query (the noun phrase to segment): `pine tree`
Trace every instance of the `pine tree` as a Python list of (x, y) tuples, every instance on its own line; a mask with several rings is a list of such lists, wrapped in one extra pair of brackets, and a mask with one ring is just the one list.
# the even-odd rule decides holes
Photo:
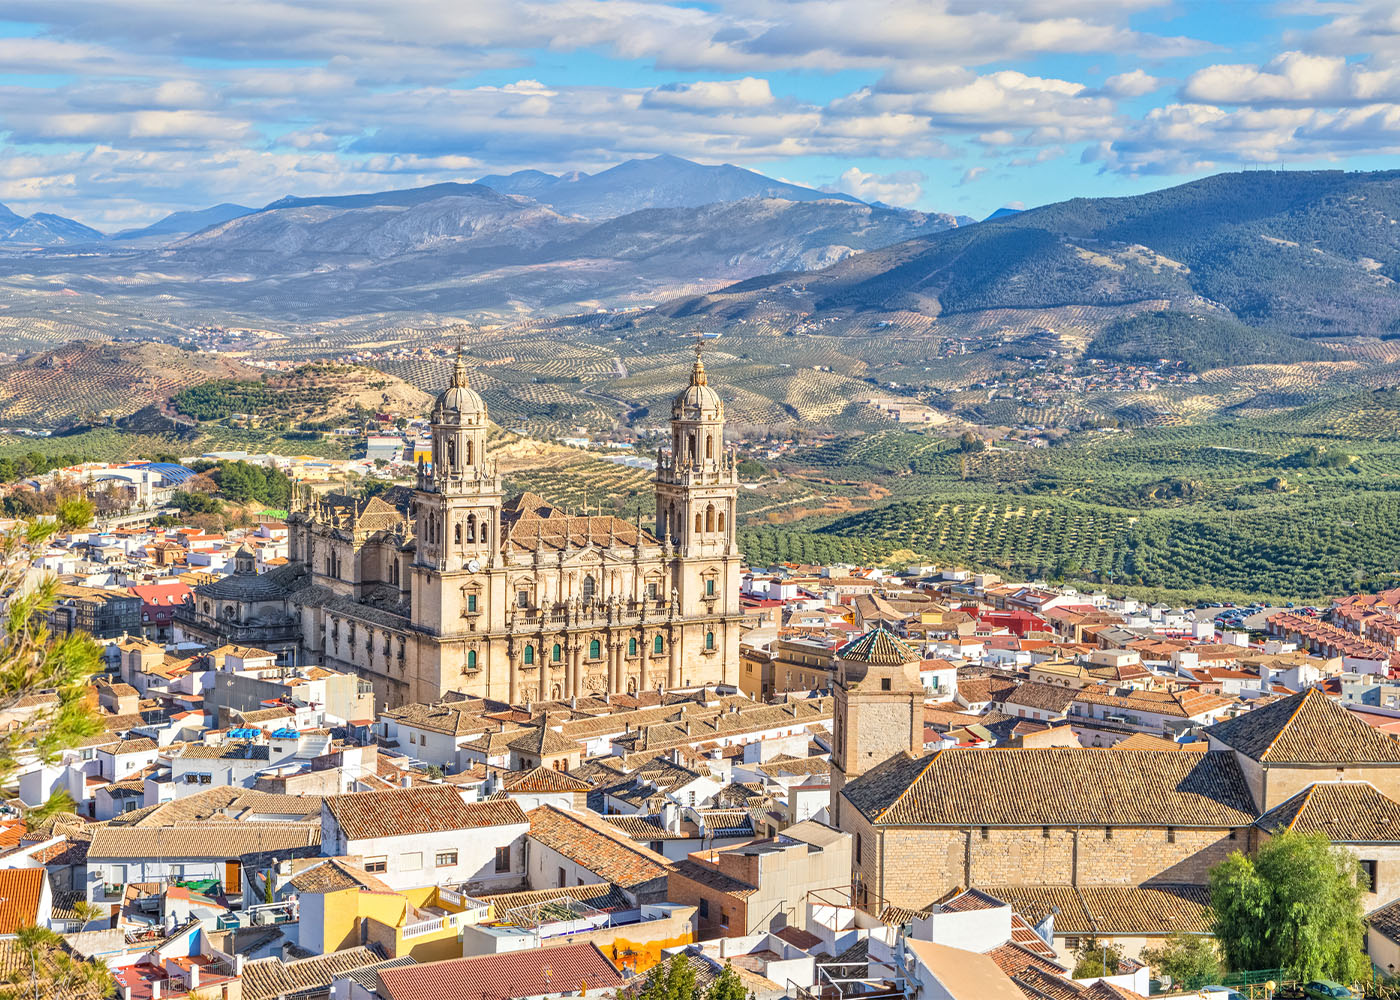
[[(40, 707), (0, 735), (0, 784), (13, 778), (21, 755), (35, 754), (44, 761), (52, 761), (60, 751), (99, 731), (101, 726), (88, 702), (88, 681), (101, 667), (101, 650), (91, 636), (76, 632), (55, 640), (47, 628), (46, 613), (55, 606), (59, 584), (53, 574), (37, 569), (35, 563), (58, 531), (80, 527), (91, 520), (94, 505), (80, 498), (61, 501), (57, 516), (50, 522), (22, 522), (0, 535), (0, 597), (4, 600), (3, 635), (0, 639), (0, 713), (12, 717), (24, 702), (44, 692)], [(57, 797), (40, 809), (40, 815), (68, 806), (66, 797)]]

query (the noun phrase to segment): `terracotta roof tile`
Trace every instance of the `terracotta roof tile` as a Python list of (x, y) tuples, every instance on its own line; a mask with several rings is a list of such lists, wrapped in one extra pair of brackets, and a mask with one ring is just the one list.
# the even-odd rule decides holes
[(1384, 795), (1368, 782), (1360, 781), (1316, 782), (1259, 818), (1258, 825), (1273, 834), (1286, 830), (1303, 833), (1323, 832), (1333, 843), (1376, 843), (1400, 840), (1400, 804)]
[(876, 825), (994, 826), (1136, 826), (1241, 827), (1254, 822), (1253, 800), (1233, 755), (1227, 752), (1122, 752), (1109, 749), (952, 749), (918, 757), (899, 754), (848, 784), (842, 794)]
[(1309, 689), (1209, 727), (1205, 732), (1212, 738), (1255, 760), (1277, 763), (1400, 763), (1400, 742), (1378, 732), (1318, 690)]
[(516, 794), (539, 792), (563, 792), (586, 791), (592, 787), (588, 782), (551, 767), (542, 766), (523, 772), (511, 772), (506, 776), (502, 786), (506, 792)]
[(586, 989), (601, 994), (624, 987), (625, 980), (597, 947), (590, 943), (528, 950), (512, 953), (455, 959), (381, 971), (380, 977), (387, 1000), (505, 1000)]
[(8, 869), (0, 870), (0, 934), (14, 934), (22, 927), (37, 925), (38, 910), (47, 873), (43, 867)]
[(878, 665), (900, 665), (921, 659), (919, 654), (900, 638), (883, 628), (876, 628), (840, 648), (836, 653), (841, 659)]
[(1210, 929), (1209, 889), (1203, 886), (1162, 884), (1138, 886), (1063, 886), (1047, 885), (981, 886), (984, 892), (1009, 903), (1029, 920), (1039, 921), (1054, 907), (1060, 908), (1054, 919), (1056, 935), (1165, 935), (1177, 931), (1188, 933), (1208, 933)]
[(531, 839), (553, 850), (606, 880), (625, 888), (632, 888), (666, 876), (671, 868), (664, 857), (630, 840), (626, 834), (613, 828), (601, 820), (543, 805), (529, 813)]
[(324, 803), (348, 840), (356, 840), (527, 823), (526, 816), (517, 804), (509, 800), (467, 804), (457, 789), (449, 785), (429, 785), (352, 793), (328, 797)]
[(268, 958), (245, 963), (242, 974), (242, 1000), (264, 1000), (329, 986), (334, 979), (355, 969), (382, 961), (382, 956), (368, 947), (356, 947), (342, 951), (289, 961), (278, 958)]

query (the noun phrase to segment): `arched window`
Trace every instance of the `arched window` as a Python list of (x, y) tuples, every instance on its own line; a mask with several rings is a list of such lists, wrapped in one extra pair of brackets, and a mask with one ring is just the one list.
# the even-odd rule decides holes
[(589, 648), (589, 658), (594, 660), (601, 658), (601, 645), (599, 640), (595, 639), (590, 641)]
[(562, 659), (562, 646), (557, 643), (553, 645), (551, 656), (552, 662), (560, 662)]
[(561, 700), (561, 689), (559, 685), (553, 685), (551, 693), (552, 700), (557, 701)]
[(707, 505), (705, 521), (705, 531), (712, 532), (715, 526), (715, 510), (713, 505)]
[(533, 665), (535, 661), (535, 651), (532, 644), (528, 644), (524, 647), (523, 658), (523, 663), (526, 665)]
[(449, 467), (455, 466), (456, 462), (456, 456), (455, 441), (449, 438), (447, 441), (447, 463)]
[(474, 543), (477, 539), (477, 527), (475, 515), (468, 515), (467, 522), (467, 540)]
[(696, 459), (697, 453), (697, 447), (696, 436), (693, 434), (688, 434), (688, 453), (689, 457), (692, 462)]
[(705, 458), (709, 459), (713, 459), (713, 436), (706, 434)]
[(473, 456), (474, 452), (473, 443), (469, 438), (466, 443), (466, 464), (470, 466), (474, 461)]
[(721, 509), (717, 516), (717, 530), (721, 532), (725, 531), (725, 524), (724, 513)]
[(593, 600), (595, 595), (596, 585), (595, 578), (591, 575), (586, 575), (583, 580), (582, 585), (582, 601), (589, 602)]
[(713, 650), (715, 647), (715, 639), (713, 631), (708, 631), (705, 635), (705, 650)]
[(635, 678), (629, 678), (627, 685), (627, 691), (630, 696), (635, 696), (637, 692), (637, 682)]
[(462, 524), (458, 524), (454, 526), (454, 540), (455, 544), (460, 545), (462, 544)]
[(628, 656), (637, 656), (638, 646), (636, 638), (629, 638), (628, 643)]
[(477, 667), (477, 654), (475, 650), (468, 650), (466, 657), (466, 668), (469, 670), (475, 670)]
[(660, 517), (659, 532), (660, 537), (664, 539), (670, 534), (669, 527), (669, 510), (662, 510)]
[(701, 512), (697, 511), (695, 517), (695, 531), (698, 535), (702, 530), (702, 516)]
[(664, 644), (663, 637), (659, 634), (654, 637), (653, 646), (653, 650), (655, 654), (661, 654), (664, 649)]

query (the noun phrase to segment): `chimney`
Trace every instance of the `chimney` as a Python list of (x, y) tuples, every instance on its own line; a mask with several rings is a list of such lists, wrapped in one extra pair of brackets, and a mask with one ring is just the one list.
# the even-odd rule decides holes
[(192, 992), (198, 989), (200, 980), (200, 967), (192, 962), (189, 970), (188, 983), (188, 989)]
[(150, 984), (151, 996), (152, 1000), (160, 1000), (161, 996), (161, 980), (152, 980)]
[(401, 787), (408, 788), (412, 786), (412, 775), (406, 772), (401, 775), (400, 781)]

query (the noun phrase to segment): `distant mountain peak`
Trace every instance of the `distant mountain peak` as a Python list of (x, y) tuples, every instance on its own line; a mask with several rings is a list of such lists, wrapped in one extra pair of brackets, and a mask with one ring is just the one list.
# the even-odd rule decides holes
[(487, 175), (477, 181), (502, 193), (528, 196), (561, 212), (596, 220), (613, 218), (648, 208), (690, 208), (757, 197), (780, 198), (795, 202), (835, 199), (861, 205), (861, 200), (843, 193), (825, 192), (777, 180), (732, 164), (701, 164), (670, 153), (662, 153), (655, 156), (628, 160), (592, 175), (575, 171), (556, 177), (537, 171), (521, 171), (508, 175)]

